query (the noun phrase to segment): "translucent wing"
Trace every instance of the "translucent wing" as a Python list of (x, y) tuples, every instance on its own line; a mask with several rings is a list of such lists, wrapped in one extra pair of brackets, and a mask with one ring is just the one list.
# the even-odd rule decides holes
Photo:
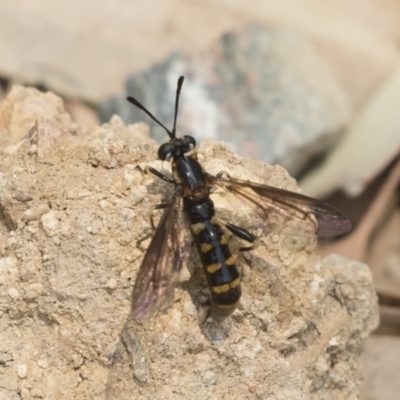
[(280, 224), (283, 230), (295, 234), (315, 234), (320, 237), (329, 237), (339, 235), (348, 232), (351, 228), (351, 223), (348, 218), (339, 211), (325, 202), (293, 192), (269, 186), (233, 178), (224, 178), (219, 176), (210, 178), (214, 183), (237, 195), (251, 206), (253, 212), (267, 225)]
[(132, 297), (132, 305), (131, 310), (133, 318), (137, 320), (142, 320), (150, 318), (157, 310), (169, 297), (173, 295), (173, 291), (182, 266), (189, 254), (190, 242), (188, 235), (187, 225), (182, 212), (182, 199), (180, 195), (175, 195), (172, 201), (164, 211), (163, 215), (155, 232), (141, 266), (136, 279)]

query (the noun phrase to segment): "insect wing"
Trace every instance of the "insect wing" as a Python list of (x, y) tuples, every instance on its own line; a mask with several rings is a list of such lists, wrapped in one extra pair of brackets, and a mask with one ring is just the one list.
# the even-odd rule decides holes
[(269, 224), (271, 220), (275, 219), (278, 223), (282, 225), (282, 230), (292, 234), (315, 234), (320, 237), (329, 237), (339, 235), (348, 232), (351, 228), (351, 223), (349, 219), (339, 211), (325, 202), (293, 192), (269, 186), (233, 178), (214, 177), (214, 183), (237, 195), (249, 205), (255, 213), (265, 224)]
[(152, 317), (159, 307), (171, 297), (182, 266), (189, 254), (190, 243), (187, 226), (182, 210), (182, 198), (176, 194), (170, 205), (165, 210), (152, 239), (137, 276), (132, 297), (132, 316), (137, 320), (144, 320)]

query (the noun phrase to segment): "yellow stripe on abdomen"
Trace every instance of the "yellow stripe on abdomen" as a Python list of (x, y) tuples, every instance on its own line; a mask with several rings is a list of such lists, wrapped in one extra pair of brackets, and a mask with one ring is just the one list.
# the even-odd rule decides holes
[(203, 253), (207, 253), (213, 249), (215, 247), (212, 244), (208, 243), (202, 243), (204, 244), (200, 244), (200, 251)]
[(221, 269), (222, 265), (219, 263), (214, 263), (216, 264), (211, 264), (206, 267), (207, 272), (211, 274), (212, 274)]
[(218, 309), (225, 310), (230, 310), (228, 311), (234, 310), (237, 306), (239, 302), (237, 300), (236, 302), (229, 304), (215, 304), (215, 305)]
[(220, 244), (223, 245), (227, 245), (228, 243), (228, 241), (225, 235), (223, 235), (220, 240)]
[(203, 231), (205, 228), (205, 224), (203, 223), (196, 223), (191, 225), (190, 226), (190, 227), (193, 233), (196, 235)]
[(233, 256), (230, 256), (227, 260), (226, 258), (225, 264), (229, 266), (231, 266), (235, 264), (235, 260)]
[(212, 286), (212, 291), (218, 294), (224, 293), (229, 291), (230, 289), (234, 289), (238, 287), (240, 284), (240, 277), (239, 277), (232, 281), (233, 282), (227, 283), (222, 285)]

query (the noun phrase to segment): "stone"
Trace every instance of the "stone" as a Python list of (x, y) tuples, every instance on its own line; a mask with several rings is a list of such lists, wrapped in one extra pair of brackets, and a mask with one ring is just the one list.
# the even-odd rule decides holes
[[(178, 74), (186, 76), (180, 102), (180, 132), (201, 139), (212, 137), (225, 142), (239, 155), (263, 160), (271, 164), (279, 163), (292, 173), (298, 173), (311, 158), (327, 149), (334, 143), (339, 131), (349, 119), (350, 109), (345, 92), (327, 65), (307, 39), (288, 29), (280, 28), (270, 28), (261, 24), (251, 24), (239, 30), (225, 33), (213, 46), (199, 54), (173, 53), (163, 61), (129, 77), (126, 84), (126, 95), (118, 97), (111, 98), (104, 102), (100, 110), (104, 122), (117, 113), (127, 124), (143, 120), (143, 112), (124, 100), (127, 94), (137, 98), (167, 127), (171, 127), (173, 122), (173, 95)], [(162, 143), (166, 135), (164, 130), (148, 118), (144, 117), (151, 127), (154, 137)]]
[(20, 141), (24, 136), (28, 135), (30, 131), (34, 126), (39, 115), (43, 118), (48, 118), (61, 126), (70, 125), (70, 116), (64, 110), (62, 99), (51, 92), (43, 93), (33, 88), (25, 88), (15, 84), (0, 105), (0, 151), (6, 145), (14, 144)]
[[(369, 268), (364, 264), (335, 256), (319, 259), (314, 252), (316, 239), (288, 237), (278, 230), (260, 238), (260, 248), (238, 258), (237, 263), (243, 271), (243, 295), (240, 306), (230, 317), (221, 322), (208, 317), (209, 294), (198, 256), (194, 250), (176, 287), (174, 300), (148, 322), (138, 323), (130, 319), (130, 301), (133, 284), (153, 230), (149, 221), (149, 210), (174, 194), (171, 185), (144, 171), (145, 165), (155, 165), (157, 145), (148, 135), (148, 128), (143, 124), (126, 126), (116, 119), (99, 127), (84, 128), (74, 125), (63, 125), (61, 136), (56, 118), (46, 126), (53, 145), (47, 147), (43, 158), (29, 152), (37, 140), (34, 134), (25, 138), (15, 151), (6, 151), (0, 165), (1, 212), (8, 215), (12, 225), (5, 219), (0, 220), (1, 269), (7, 277), (0, 285), (0, 329), (2, 336), (0, 347), (0, 387), (13, 395), (29, 390), (31, 396), (64, 399), (93, 399), (172, 398), (178, 393), (183, 399), (242, 398), (320, 399), (357, 398), (362, 379), (360, 364), (363, 343), (378, 323), (377, 301)], [(203, 167), (212, 173), (227, 169), (234, 176), (297, 191), (296, 183), (283, 168), (240, 157), (216, 140), (208, 139), (199, 146), (198, 151)], [(218, 215), (239, 224), (250, 221), (243, 205), (232, 204), (220, 192), (213, 195)], [(128, 166), (136, 166), (141, 176), (127, 179)], [(139, 202), (131, 201), (136, 184), (144, 198)], [(19, 193), (29, 194), (30, 201), (20, 201), (13, 196)], [(24, 364), (28, 372), (22, 380), (17, 366)], [(236, 254), (238, 245), (232, 242), (232, 252)], [(88, 231), (87, 227), (96, 227), (97, 234)]]

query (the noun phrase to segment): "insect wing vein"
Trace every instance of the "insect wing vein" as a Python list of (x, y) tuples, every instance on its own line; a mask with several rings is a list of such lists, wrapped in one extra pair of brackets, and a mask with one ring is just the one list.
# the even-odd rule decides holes
[(165, 210), (149, 246), (138, 273), (132, 295), (132, 314), (135, 319), (140, 320), (151, 318), (160, 306), (172, 295), (180, 271), (184, 262), (189, 254), (190, 242), (188, 238), (188, 232), (187, 225), (182, 212), (181, 196), (175, 195), (169, 207)]
[(348, 232), (351, 228), (351, 223), (346, 216), (336, 209), (325, 202), (309, 197), (282, 189), (233, 178), (227, 178), (215, 177), (215, 183), (231, 192), (236, 194), (248, 204), (250, 202), (257, 216), (261, 219), (263, 223), (271, 223), (272, 216), (276, 218), (277, 222), (282, 225), (282, 230), (290, 234), (303, 234), (307, 235), (314, 234), (321, 237), (327, 237), (339, 235)]

